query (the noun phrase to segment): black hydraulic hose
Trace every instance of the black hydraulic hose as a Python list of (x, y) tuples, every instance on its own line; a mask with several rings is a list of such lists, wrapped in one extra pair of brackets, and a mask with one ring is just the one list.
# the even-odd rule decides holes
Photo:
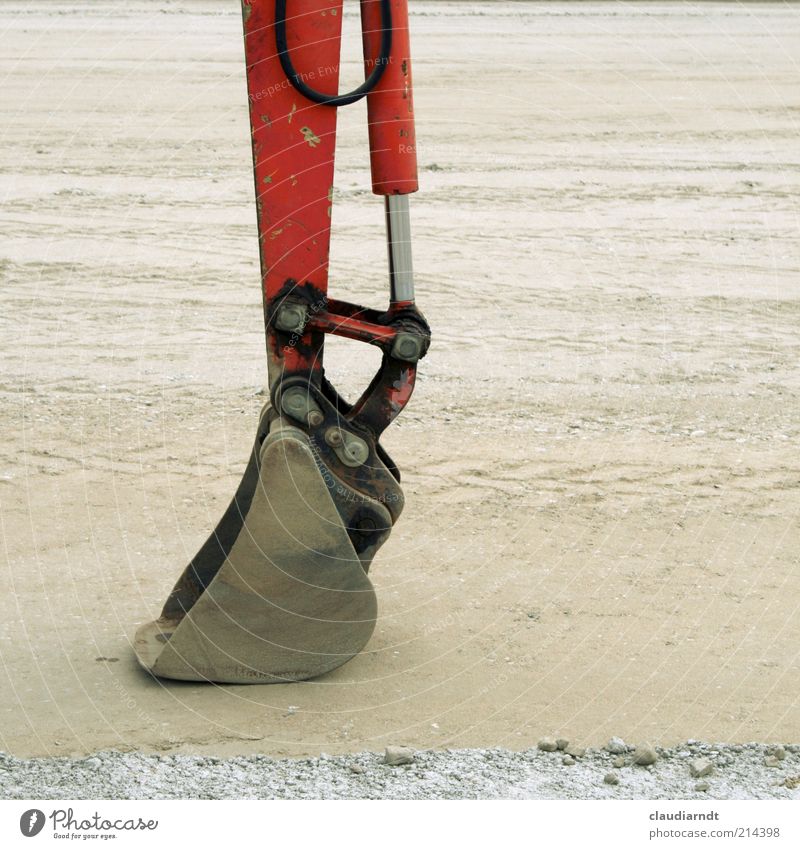
[(377, 85), (389, 64), (392, 44), (392, 17), (390, 0), (381, 0), (382, 36), (379, 55), (375, 61), (375, 66), (363, 84), (349, 93), (338, 95), (328, 95), (315, 90), (306, 84), (293, 65), (287, 41), (287, 24), (286, 17), (288, 0), (276, 0), (275, 21), (276, 44), (281, 64), (286, 76), (297, 91), (315, 103), (335, 107), (348, 105), (357, 101), (369, 94)]

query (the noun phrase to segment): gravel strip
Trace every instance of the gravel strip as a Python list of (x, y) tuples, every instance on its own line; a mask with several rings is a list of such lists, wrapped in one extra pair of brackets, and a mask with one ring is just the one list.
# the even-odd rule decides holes
[[(23, 760), (0, 753), (0, 798), (9, 799), (375, 799), (671, 799), (747, 799), (800, 798), (800, 746), (783, 746), (784, 758), (774, 758), (776, 747), (757, 744), (730, 746), (691, 742), (669, 749), (655, 748), (659, 758), (650, 766), (633, 765), (633, 746), (625, 756), (604, 750), (589, 749), (566, 766), (563, 751), (548, 752), (535, 748), (519, 752), (497, 749), (427, 751), (412, 753), (413, 762), (395, 766), (385, 763), (385, 752), (291, 760), (255, 755), (227, 759), (211, 757), (103, 752), (84, 759), (46, 758)], [(707, 759), (713, 768), (700, 784), (690, 768), (699, 759)], [(620, 756), (626, 765), (614, 767)]]

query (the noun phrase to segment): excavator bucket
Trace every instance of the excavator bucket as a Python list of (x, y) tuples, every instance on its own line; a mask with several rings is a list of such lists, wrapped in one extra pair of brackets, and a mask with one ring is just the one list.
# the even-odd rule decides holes
[(247, 471), (227, 516), (239, 528), (218, 528), (173, 592), (160, 619), (138, 631), (135, 647), (143, 664), (158, 676), (188, 680), (203, 678), (221, 682), (288, 681), (314, 677), (339, 666), (364, 648), (376, 624), (376, 596), (366, 572), (374, 546), (355, 545), (348, 532), (369, 519), (374, 536), (387, 535), (393, 520), (381, 503), (363, 500), (352, 518), (346, 518), (337, 506), (307, 434), (278, 417), (270, 417), (268, 410)]
[[(417, 363), (429, 348), (430, 329), (414, 303), (408, 195), (417, 190), (407, 0), (361, 0), (366, 80), (354, 93), (338, 94), (338, 74), (343, 0), (243, 0), (243, 12), (271, 400), (262, 411), (252, 452), (237, 492), (213, 533), (181, 575), (157, 620), (138, 628), (133, 646), (141, 666), (160, 678), (228, 683), (271, 683), (308, 679), (337, 668), (363, 649), (375, 629), (378, 602), (367, 572), (375, 556), (404, 508), (399, 471), (378, 442), (383, 431), (407, 404), (413, 390)], [(384, 312), (328, 298), (328, 265), (337, 108), (367, 97), (374, 193), (384, 196), (389, 250), (390, 303)], [(324, 337), (330, 333), (377, 346), (383, 351), (382, 366), (356, 403), (347, 403), (324, 376)]]

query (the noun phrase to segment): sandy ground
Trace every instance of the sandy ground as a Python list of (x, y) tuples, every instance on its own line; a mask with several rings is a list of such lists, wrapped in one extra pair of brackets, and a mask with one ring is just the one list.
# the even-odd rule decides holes
[[(800, 18), (788, 4), (412, 3), (423, 192), (413, 202), (420, 301), (436, 338), (411, 407), (385, 441), (405, 474), (408, 510), (372, 570), (382, 609), (376, 633), (364, 654), (323, 680), (287, 686), (223, 687), (156, 682), (138, 670), (130, 647), (134, 628), (157, 613), (174, 580), (225, 507), (244, 465), (263, 398), (264, 354), (239, 12), (235, 2), (133, 2), (124, 4), (7, 2), (0, 6), (0, 360), (0, 749), (16, 755), (81, 755), (107, 749), (170, 753), (302, 755), (380, 750), (389, 742), (429, 749), (495, 746), (524, 750), (547, 732), (597, 746), (613, 735), (668, 745), (690, 737), (726, 741), (800, 741), (800, 462), (797, 455), (800, 379), (800, 152)], [(387, 298), (381, 205), (368, 191), (364, 113), (359, 105), (341, 113), (341, 165), (334, 216), (333, 293), (381, 306)], [(374, 365), (344, 343), (331, 346), (330, 366), (345, 390), (355, 394)], [(345, 77), (357, 76), (353, 41)]]

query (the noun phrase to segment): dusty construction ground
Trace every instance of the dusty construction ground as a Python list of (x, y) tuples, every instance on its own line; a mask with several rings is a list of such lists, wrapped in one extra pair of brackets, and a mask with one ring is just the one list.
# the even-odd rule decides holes
[[(435, 342), (410, 409), (385, 440), (405, 474), (408, 511), (372, 570), (383, 608), (370, 649), (330, 677), (296, 686), (222, 687), (158, 683), (137, 669), (129, 643), (136, 625), (151, 618), (231, 496), (248, 453), (262, 396), (264, 357), (239, 14), (235, 3), (141, 2), (125, 4), (4, 3), (0, 11), (0, 267), (2, 344), (0, 480), (0, 748), (16, 755), (81, 754), (107, 748), (295, 755), (377, 749), (396, 741), (419, 747), (531, 746), (544, 732), (598, 745), (614, 734), (668, 744), (690, 737), (727, 741), (800, 741), (800, 618), (798, 404), (800, 20), (787, 4), (575, 4), (414, 2), (414, 44), (423, 191), (413, 204), (420, 303), (433, 323)], [(333, 292), (380, 306), (386, 294), (381, 206), (367, 191), (365, 114), (355, 106), (341, 113), (341, 165), (334, 217)], [(344, 344), (335, 348), (331, 368), (351, 393), (366, 379), (369, 367)]]

